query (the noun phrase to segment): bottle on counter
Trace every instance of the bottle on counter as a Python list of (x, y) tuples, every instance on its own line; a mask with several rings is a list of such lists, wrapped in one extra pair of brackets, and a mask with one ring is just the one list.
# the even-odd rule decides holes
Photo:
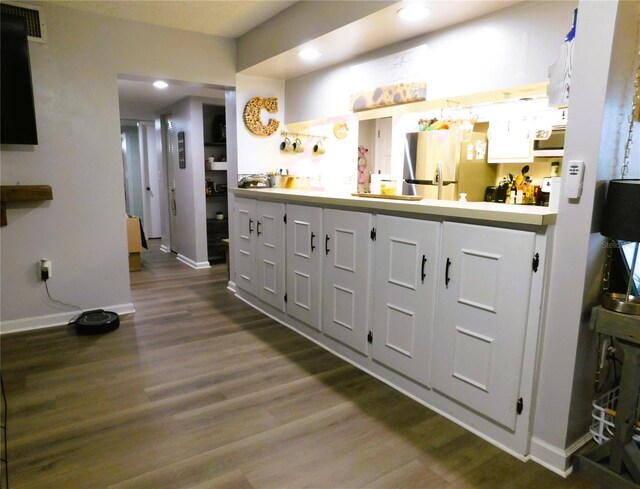
[(541, 206), (543, 202), (542, 201), (542, 195), (541, 186), (539, 185), (535, 185), (534, 188), (534, 205)]
[(527, 177), (524, 185), (524, 189), (523, 204), (532, 205), (535, 203), (534, 193), (535, 189), (532, 181), (530, 177)]

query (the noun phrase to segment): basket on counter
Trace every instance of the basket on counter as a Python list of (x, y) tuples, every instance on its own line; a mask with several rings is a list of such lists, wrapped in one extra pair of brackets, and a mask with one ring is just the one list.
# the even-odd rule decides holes
[[(615, 387), (594, 401), (592, 415), (593, 421), (589, 429), (593, 438), (598, 444), (602, 444), (613, 437), (615, 430), (614, 426), (619, 392), (619, 387)], [(633, 435), (633, 440), (640, 444), (640, 422), (636, 422)], [(636, 420), (640, 419), (640, 395), (639, 393), (635, 416)]]

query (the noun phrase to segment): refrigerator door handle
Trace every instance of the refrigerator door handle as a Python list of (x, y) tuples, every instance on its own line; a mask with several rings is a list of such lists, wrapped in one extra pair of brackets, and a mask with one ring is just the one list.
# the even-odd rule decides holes
[[(429, 185), (436, 186), (439, 184), (432, 180), (410, 179), (406, 179), (404, 180), (407, 184), (422, 185)], [(446, 186), (452, 184), (456, 184), (459, 182), (457, 181), (443, 181), (441, 185)]]

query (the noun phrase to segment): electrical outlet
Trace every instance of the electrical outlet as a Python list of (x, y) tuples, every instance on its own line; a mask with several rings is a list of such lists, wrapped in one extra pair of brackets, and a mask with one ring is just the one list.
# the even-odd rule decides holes
[(45, 258), (41, 258), (39, 263), (40, 275), (41, 280), (47, 280), (51, 278), (52, 276), (52, 264), (51, 260)]

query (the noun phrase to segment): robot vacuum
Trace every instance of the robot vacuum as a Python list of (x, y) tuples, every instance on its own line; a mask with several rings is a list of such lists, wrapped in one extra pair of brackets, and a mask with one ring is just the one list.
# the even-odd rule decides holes
[(107, 333), (118, 328), (120, 322), (118, 314), (113, 312), (101, 310), (86, 311), (72, 322), (75, 327), (77, 334), (82, 335), (90, 335)]

